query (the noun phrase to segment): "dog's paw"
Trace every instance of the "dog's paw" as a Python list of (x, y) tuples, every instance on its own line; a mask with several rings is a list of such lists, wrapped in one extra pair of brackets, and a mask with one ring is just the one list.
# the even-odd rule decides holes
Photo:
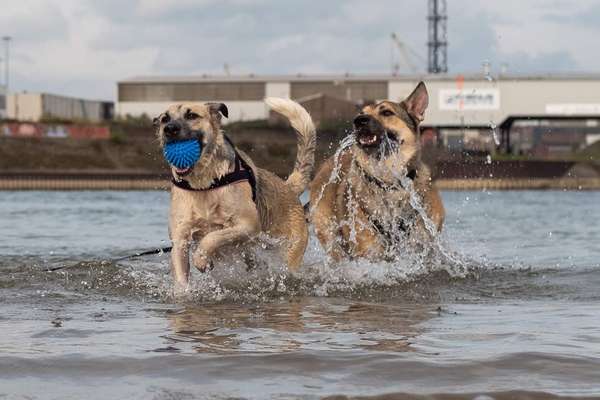
[(192, 260), (193, 264), (200, 272), (204, 273), (210, 271), (214, 268), (214, 265), (210, 258), (203, 253), (198, 253), (193, 255)]
[(186, 297), (190, 291), (189, 281), (184, 281), (186, 282), (175, 282), (173, 288), (173, 296), (177, 299), (181, 299)]

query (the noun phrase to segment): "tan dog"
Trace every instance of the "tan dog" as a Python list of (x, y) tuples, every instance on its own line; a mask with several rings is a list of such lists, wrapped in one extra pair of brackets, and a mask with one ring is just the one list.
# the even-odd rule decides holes
[(398, 249), (395, 245), (400, 239), (415, 244), (431, 239), (431, 234), (423, 219), (411, 204), (410, 187), (415, 191), (413, 201), (421, 204), (430, 223), (429, 230), (441, 230), (445, 213), (439, 193), (432, 185), (430, 171), (420, 160), (421, 148), (419, 128), (428, 104), (428, 94), (425, 86), (421, 81), (412, 94), (400, 103), (385, 101), (365, 106), (354, 120), (354, 144), (325, 161), (311, 185), (311, 215), (319, 241), (335, 262), (345, 257), (363, 257), (373, 259), (392, 258), (398, 255)]
[(297, 157), (294, 170), (286, 181), (267, 171), (256, 167), (248, 156), (235, 148), (221, 130), (221, 116), (228, 116), (227, 106), (220, 103), (194, 104), (176, 104), (154, 119), (161, 147), (171, 141), (195, 139), (200, 140), (202, 145), (201, 157), (193, 167), (184, 169), (172, 167), (173, 181), (169, 226), (170, 234), (173, 245), (171, 258), (173, 277), (180, 287), (185, 287), (189, 280), (189, 254), (192, 241), (197, 241), (197, 246), (192, 255), (193, 264), (202, 272), (212, 267), (212, 260), (218, 250), (227, 245), (243, 243), (263, 232), (270, 236), (281, 240), (282, 249), (289, 268), (295, 270), (301, 265), (308, 238), (308, 230), (299, 196), (307, 187), (314, 164), (314, 154), (316, 138), (315, 128), (309, 113), (298, 104), (288, 99), (269, 98), (265, 101), (276, 111), (288, 118), (298, 137)]

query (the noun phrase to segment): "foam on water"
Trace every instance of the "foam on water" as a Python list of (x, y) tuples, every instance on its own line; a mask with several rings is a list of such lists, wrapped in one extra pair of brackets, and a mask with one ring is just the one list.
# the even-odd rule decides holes
[[(266, 237), (261, 237), (251, 247), (225, 249), (216, 261), (214, 270), (205, 274), (194, 272), (189, 287), (185, 293), (174, 293), (171, 279), (168, 275), (168, 257), (163, 255), (156, 256), (159, 262), (152, 262), (147, 258), (118, 265), (107, 262), (80, 265), (75, 277), (71, 276), (75, 270), (70, 268), (60, 272), (64, 277), (65, 284), (78, 287), (84, 290), (93, 288), (120, 292), (131, 290), (132, 294), (167, 300), (177, 299), (185, 301), (259, 301), (289, 296), (304, 295), (315, 296), (362, 295), (404, 284), (429, 274), (442, 272), (450, 277), (461, 278), (474, 271), (476, 263), (450, 250), (424, 209), (404, 166), (390, 173), (399, 180), (399, 190), (407, 191), (409, 203), (423, 223), (431, 239), (415, 248), (408, 245), (405, 234), (398, 225), (391, 224), (395, 240), (386, 254), (385, 261), (347, 260), (336, 264), (330, 262), (312, 231), (303, 267), (295, 273), (289, 271), (275, 249), (277, 243)], [(349, 134), (341, 143), (334, 155), (334, 167), (327, 184), (339, 181), (341, 167), (340, 158), (343, 152), (355, 143), (355, 135)], [(356, 211), (358, 207), (349, 195), (349, 219), (340, 223), (351, 228), (350, 241), (356, 241)], [(396, 145), (387, 139), (382, 142), (381, 151), (389, 157), (402, 157), (393, 149)], [(395, 165), (405, 165), (400, 158)], [(324, 188), (318, 197), (317, 202), (323, 197)]]
[[(350, 260), (335, 264), (329, 262), (312, 231), (303, 267), (298, 272), (289, 272), (275, 248), (260, 242), (248, 249), (230, 252), (216, 261), (214, 271), (199, 274), (192, 266), (192, 275), (189, 288), (183, 293), (175, 291), (169, 272), (169, 255), (148, 256), (138, 260), (116, 263), (107, 260), (83, 261), (54, 272), (48, 272), (48, 268), (65, 265), (64, 261), (46, 262), (40, 261), (26, 265), (15, 266), (14, 274), (7, 270), (12, 285), (31, 284), (26, 282), (40, 282), (47, 293), (59, 293), (62, 289), (72, 292), (95, 294), (103, 296), (136, 297), (151, 301), (168, 302), (260, 302), (300, 296), (322, 296), (373, 297), (390, 290), (400, 290), (409, 283), (440, 273), (449, 278), (460, 278), (466, 275), (466, 260), (457, 265), (456, 260), (459, 256), (454, 253), (451, 259), (441, 252), (431, 251), (411, 254), (405, 253), (390, 261), (371, 262), (366, 260)], [(478, 263), (469, 261), (470, 272), (476, 272)], [(253, 269), (248, 270), (248, 259), (252, 260)]]

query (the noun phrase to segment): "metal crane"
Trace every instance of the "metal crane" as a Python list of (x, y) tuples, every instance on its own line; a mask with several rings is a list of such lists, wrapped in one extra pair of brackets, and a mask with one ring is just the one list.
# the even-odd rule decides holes
[[(417, 58), (420, 62), (425, 63), (425, 59), (419, 54), (414, 50), (403, 42), (395, 32), (391, 33), (392, 49), (391, 55), (392, 59), (392, 71), (393, 75), (397, 75), (400, 71), (401, 63), (400, 65), (401, 60), (402, 62), (411, 73), (415, 73), (419, 70), (413, 62), (411, 58)], [(394, 49), (395, 47), (397, 49), (399, 54), (398, 61), (396, 61)]]

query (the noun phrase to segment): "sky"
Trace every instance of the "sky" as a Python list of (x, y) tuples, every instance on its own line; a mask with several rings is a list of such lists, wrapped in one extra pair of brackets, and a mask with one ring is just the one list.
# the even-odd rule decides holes
[[(52, 93), (110, 100), (115, 99), (116, 81), (139, 75), (182, 75), (223, 74), (225, 63), (232, 74), (390, 73), (392, 61), (391, 31), (425, 59), (427, 54), (427, 0), (48, 0), (3, 0), (0, 9), (0, 36), (11, 35), (11, 90)], [(600, 54), (597, 43), (600, 36), (600, 0), (448, 0), (448, 73), (455, 74), (481, 71), (483, 62), (489, 62), (493, 71), (498, 71), (503, 64), (509, 73), (600, 72)], [(424, 62), (413, 56), (412, 62), (425, 70)]]

